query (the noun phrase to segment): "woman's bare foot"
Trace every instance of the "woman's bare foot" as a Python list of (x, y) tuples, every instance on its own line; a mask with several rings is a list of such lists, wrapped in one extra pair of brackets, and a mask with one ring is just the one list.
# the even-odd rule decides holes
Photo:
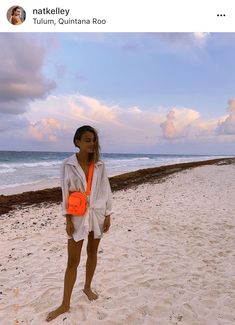
[(87, 296), (89, 300), (96, 300), (98, 298), (98, 294), (94, 293), (91, 289), (92, 288), (84, 288), (83, 291)]
[(47, 322), (48, 320), (48, 322), (54, 319), (61, 314), (62, 314), (68, 311), (70, 307), (68, 306), (64, 306), (62, 305), (55, 310), (49, 313), (46, 319)]

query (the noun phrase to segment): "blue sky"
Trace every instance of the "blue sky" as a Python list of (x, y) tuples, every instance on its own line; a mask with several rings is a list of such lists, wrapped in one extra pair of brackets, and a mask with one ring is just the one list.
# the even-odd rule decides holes
[(72, 137), (77, 127), (86, 124), (94, 126), (99, 132), (103, 152), (145, 153), (220, 154), (235, 154), (235, 67), (234, 63), (235, 51), (235, 33), (83, 33), (65, 33), (5, 34), (1, 33), (0, 38), (1, 53), (0, 82), (0, 150), (24, 150), (73, 151)]

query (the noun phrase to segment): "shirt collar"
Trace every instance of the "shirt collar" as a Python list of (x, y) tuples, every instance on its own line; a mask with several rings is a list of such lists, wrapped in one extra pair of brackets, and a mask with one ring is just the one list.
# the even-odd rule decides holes
[[(67, 158), (66, 163), (67, 164), (72, 165), (77, 167), (78, 165), (78, 163), (76, 155), (77, 154), (73, 154), (73, 155)], [(103, 164), (102, 160), (100, 160), (94, 164), (96, 165), (94, 166), (98, 166)]]

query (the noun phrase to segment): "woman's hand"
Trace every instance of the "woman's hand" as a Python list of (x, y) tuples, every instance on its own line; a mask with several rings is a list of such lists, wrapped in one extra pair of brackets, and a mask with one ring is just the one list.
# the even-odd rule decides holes
[(66, 231), (69, 236), (73, 236), (71, 235), (73, 234), (75, 229), (74, 228), (73, 222), (72, 221), (68, 221), (67, 219), (66, 226)]
[(103, 231), (106, 232), (109, 230), (111, 224), (110, 221), (110, 215), (106, 216), (105, 217), (105, 218), (103, 226)]

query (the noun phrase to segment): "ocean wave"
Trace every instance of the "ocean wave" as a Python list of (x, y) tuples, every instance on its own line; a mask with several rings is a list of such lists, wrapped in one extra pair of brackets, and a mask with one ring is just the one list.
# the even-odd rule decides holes
[(54, 161), (46, 162), (40, 161), (36, 162), (32, 162), (26, 163), (28, 162), (20, 163), (14, 163), (4, 164), (0, 164), (0, 168), (8, 168), (10, 169), (15, 168), (30, 167), (28, 168), (35, 167), (49, 167), (59, 165), (63, 162), (60, 160), (56, 160)]
[(36, 167), (40, 166), (47, 167), (58, 165), (59, 165), (63, 162), (59, 161), (52, 161), (50, 162), (43, 162), (31, 163), (27, 163), (21, 164), (25, 167)]
[(152, 160), (151, 158), (147, 157), (139, 157), (137, 158), (133, 158), (117, 159), (104, 159), (105, 162), (110, 163), (116, 163), (114, 164), (119, 163), (132, 162), (136, 162), (142, 160)]
[(16, 171), (16, 169), (12, 168), (7, 168), (3, 169), (0, 169), (0, 174), (11, 173), (12, 173)]

